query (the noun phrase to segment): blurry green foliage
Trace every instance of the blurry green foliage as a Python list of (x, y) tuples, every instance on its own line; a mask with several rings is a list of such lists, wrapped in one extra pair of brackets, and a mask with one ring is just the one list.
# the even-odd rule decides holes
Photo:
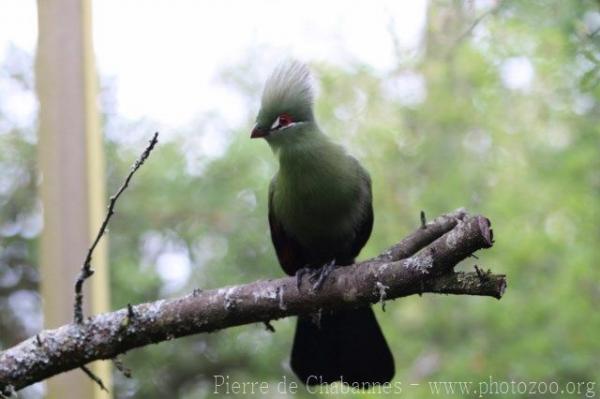
[[(422, 48), (415, 54), (398, 53), (397, 69), (384, 75), (358, 63), (343, 69), (329, 65), (314, 65), (320, 88), (316, 112), (323, 129), (357, 156), (372, 174), (375, 199), (375, 229), (361, 257), (371, 256), (397, 241), (417, 225), (421, 208), (431, 217), (462, 206), (491, 218), (497, 245), (461, 266), (468, 270), (476, 262), (508, 276), (509, 288), (501, 302), (485, 298), (441, 296), (409, 297), (387, 305), (387, 313), (377, 312), (397, 360), (397, 377), (409, 398), (429, 398), (428, 381), (558, 381), (600, 381), (600, 270), (598, 266), (600, 233), (600, 26), (598, 4), (591, 1), (547, 1), (508, 1), (481, 20), (468, 36), (461, 38), (482, 10), (473, 10), (470, 2), (440, 1), (430, 3), (427, 30)], [(249, 103), (248, 123), (234, 130), (219, 130), (222, 154), (203, 154), (201, 140), (219, 124), (219, 116), (208, 115), (196, 127), (162, 142), (119, 203), (110, 230), (111, 268), (114, 308), (182, 293), (282, 275), (271, 247), (266, 216), (267, 183), (277, 167), (267, 144), (247, 139), (260, 94), (259, 65), (250, 62), (227, 70), (222, 78)], [(275, 383), (291, 374), (287, 364), (294, 323), (292, 319), (273, 322), (277, 332), (271, 335), (262, 325), (243, 326), (132, 351), (124, 359), (135, 375), (132, 381), (117, 375), (118, 398), (205, 397), (214, 390), (214, 374), (228, 375), (232, 381), (268, 380)], [(35, 238), (5, 227), (35, 211), (34, 145), (23, 130), (17, 128), (0, 133), (0, 166), (21, 172), (0, 177), (1, 274), (15, 265), (35, 264)], [(118, 124), (114, 115), (107, 115), (107, 125), (113, 129), (106, 144), (109, 191), (115, 190), (152, 131), (152, 123)], [(9, 345), (24, 334), (16, 327), (7, 332), (0, 330), (0, 345)], [(0, 319), (5, 327), (12, 316), (6, 300), (0, 300)], [(20, 245), (22, 262), (8, 261), (6, 249)], [(23, 279), (0, 292), (33, 289)], [(176, 262), (176, 274), (168, 272)]]

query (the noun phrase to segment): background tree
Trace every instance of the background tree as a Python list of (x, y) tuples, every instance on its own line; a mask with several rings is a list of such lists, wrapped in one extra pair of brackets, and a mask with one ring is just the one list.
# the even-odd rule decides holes
[[(326, 130), (358, 156), (373, 176), (376, 216), (373, 235), (361, 258), (374, 255), (417, 225), (420, 208), (432, 216), (462, 205), (492, 218), (497, 238), (495, 249), (483, 254), (481, 262), (509, 275), (509, 291), (500, 303), (481, 298), (425, 296), (408, 298), (389, 304), (379, 319), (397, 359), (397, 381), (421, 383), (410, 397), (430, 397), (427, 381), (525, 380), (530, 381), (600, 381), (599, 313), (594, 310), (600, 304), (599, 271), (597, 267), (600, 212), (600, 65), (600, 17), (597, 1), (508, 1), (479, 19), (483, 12), (468, 2), (431, 2), (428, 11), (427, 34), (417, 53), (398, 53), (397, 69), (385, 76), (359, 63), (340, 68), (327, 64), (315, 64), (320, 87), (316, 111)], [(269, 239), (266, 217), (266, 183), (276, 167), (267, 146), (248, 142), (251, 118), (258, 103), (263, 64), (256, 61), (258, 49), (244, 61), (223, 71), (222, 80), (243, 95), (248, 105), (248, 122), (231, 130), (218, 115), (202, 115), (197, 125), (162, 143), (121, 203), (110, 231), (113, 308), (202, 288), (209, 288), (281, 275)], [(209, 397), (215, 374), (229, 374), (231, 379), (277, 381), (289, 374), (287, 359), (293, 320), (273, 322), (277, 332), (272, 335), (261, 325), (239, 327), (141, 349), (123, 358), (134, 374), (132, 381), (116, 374), (117, 398)], [(18, 124), (2, 107), (0, 94), (0, 165), (9, 172), (0, 175), (0, 321), (0, 343), (4, 348), (35, 331), (38, 325), (26, 309), (37, 309), (35, 259), (38, 210), (35, 193), (33, 122)], [(115, 190), (153, 128), (152, 121), (128, 122), (111, 112), (113, 86), (105, 81), (104, 100), (109, 193)], [(30, 91), (30, 61), (15, 49), (2, 70), (1, 79), (25, 92)], [(216, 130), (221, 145), (209, 157), (194, 150), (210, 144)]]

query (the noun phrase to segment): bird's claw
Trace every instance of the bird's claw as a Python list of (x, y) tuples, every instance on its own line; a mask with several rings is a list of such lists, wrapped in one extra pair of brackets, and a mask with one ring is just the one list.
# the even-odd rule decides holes
[(310, 277), (318, 279), (314, 283), (312, 287), (313, 291), (318, 291), (322, 286), (326, 279), (329, 275), (335, 268), (335, 260), (334, 260), (324, 265), (319, 269), (315, 271), (315, 273)]

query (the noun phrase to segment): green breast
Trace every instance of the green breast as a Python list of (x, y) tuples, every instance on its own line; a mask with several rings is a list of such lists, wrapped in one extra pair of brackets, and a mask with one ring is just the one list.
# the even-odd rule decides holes
[(336, 246), (353, 239), (355, 228), (361, 221), (364, 214), (366, 200), (370, 198), (370, 190), (363, 176), (364, 172), (356, 160), (346, 154), (342, 148), (330, 143), (322, 144), (313, 148), (296, 148), (281, 150), (279, 155), (280, 169), (273, 181), (273, 210), (287, 232), (292, 235), (308, 248), (315, 249)]

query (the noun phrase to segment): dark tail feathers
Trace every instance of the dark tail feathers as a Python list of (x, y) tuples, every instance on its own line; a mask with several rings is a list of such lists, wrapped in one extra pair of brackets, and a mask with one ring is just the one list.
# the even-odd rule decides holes
[(299, 316), (291, 356), (291, 367), (300, 380), (309, 385), (314, 385), (342, 380), (346, 383), (353, 385), (358, 384), (362, 387), (367, 388), (373, 384), (382, 384), (391, 380), (395, 372), (394, 360), (389, 348), (373, 312), (369, 306), (364, 308), (341, 310), (327, 313), (323, 312), (320, 318), (307, 316)]

